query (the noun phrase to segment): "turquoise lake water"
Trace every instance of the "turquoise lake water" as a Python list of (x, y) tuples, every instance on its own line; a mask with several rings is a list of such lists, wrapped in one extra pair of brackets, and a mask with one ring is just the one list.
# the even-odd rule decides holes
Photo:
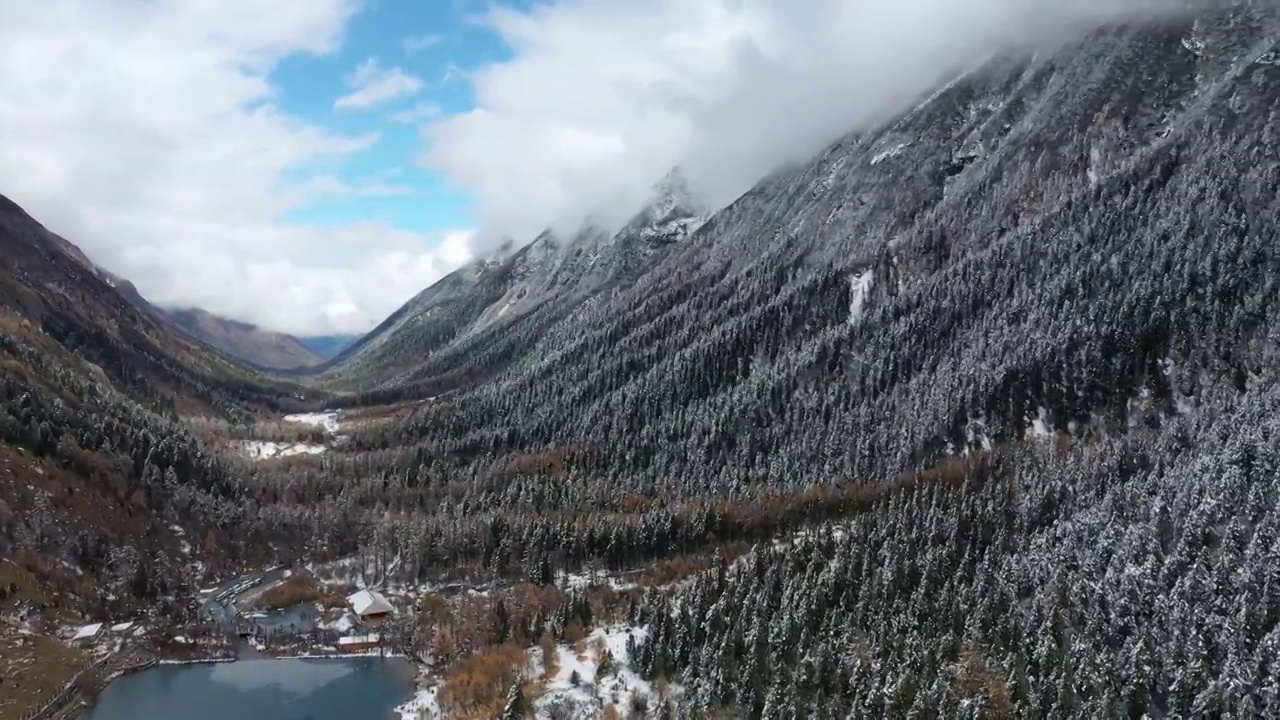
[(249, 660), (227, 663), (174, 666), (160, 666), (112, 681), (82, 720), (383, 720), (396, 716), (392, 710), (413, 695), (411, 664), (399, 658), (345, 658), (312, 660), (296, 659)]

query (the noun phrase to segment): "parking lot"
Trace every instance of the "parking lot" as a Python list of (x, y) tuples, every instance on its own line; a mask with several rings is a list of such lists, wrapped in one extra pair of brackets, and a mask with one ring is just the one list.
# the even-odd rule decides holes
[(223, 629), (235, 631), (242, 629), (237, 606), (281, 582), (289, 572), (282, 567), (276, 567), (265, 571), (247, 574), (228, 581), (216, 587), (203, 604), (203, 611)]

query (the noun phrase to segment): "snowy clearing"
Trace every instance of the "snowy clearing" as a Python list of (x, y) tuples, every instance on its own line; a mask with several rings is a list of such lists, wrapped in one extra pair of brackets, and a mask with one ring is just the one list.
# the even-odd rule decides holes
[(322, 445), (303, 443), (280, 443), (268, 441), (246, 441), (243, 449), (251, 460), (262, 460), (299, 455), (312, 455), (324, 453), (327, 448)]
[(1032, 418), (1025, 435), (1027, 439), (1039, 438), (1040, 439), (1049, 439), (1053, 438), (1054, 434), (1051, 429), (1047, 410), (1043, 407), (1038, 407), (1036, 416)]
[[(595, 630), (576, 646), (558, 645), (552, 663), (555, 673), (547, 677), (542, 648), (532, 648), (527, 651), (528, 662), (526, 679), (544, 678), (545, 683), (541, 692), (532, 701), (535, 717), (596, 718), (603, 716), (607, 708), (614, 707), (622, 717), (632, 716), (633, 711), (654, 712), (663, 701), (662, 692), (672, 699), (678, 699), (682, 691), (678, 685), (668, 683), (661, 691), (638, 674), (631, 664), (628, 641), (639, 642), (647, 635), (647, 629), (642, 627), (614, 626)], [(396, 708), (401, 720), (437, 720), (444, 717), (437, 699), (439, 686), (420, 688), (413, 698)]]
[(562, 589), (566, 590), (583, 589), (594, 586), (607, 586), (616, 591), (624, 591), (638, 587), (635, 582), (629, 582), (603, 571), (589, 571), (577, 573), (565, 573), (557, 579), (556, 585)]
[[(594, 630), (583, 642), (581, 654), (573, 647), (561, 645), (556, 648), (555, 675), (547, 679), (544, 692), (533, 702), (538, 717), (546, 717), (554, 707), (570, 710), (574, 717), (598, 717), (609, 707), (615, 707), (624, 717), (634, 708), (656, 709), (660, 701), (659, 693), (652, 684), (642, 678), (631, 665), (628, 639), (638, 643), (648, 634), (645, 628), (620, 626)], [(543, 674), (545, 666), (540, 648), (530, 650), (531, 662), (539, 674)], [(670, 685), (668, 691), (677, 691), (676, 686)], [(601, 668), (602, 657), (605, 661)]]
[(286, 422), (314, 426), (323, 428), (331, 433), (337, 432), (340, 426), (337, 411), (327, 411), (329, 412), (296, 414), (284, 416), (283, 421)]

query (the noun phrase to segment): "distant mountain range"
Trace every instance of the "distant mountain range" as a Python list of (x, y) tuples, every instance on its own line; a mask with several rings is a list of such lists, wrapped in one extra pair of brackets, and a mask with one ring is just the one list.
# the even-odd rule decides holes
[(92, 262), (78, 247), (53, 233), (48, 234), (50, 242), (116, 290), (136, 307), (154, 318), (179, 330), (188, 336), (256, 367), (271, 370), (294, 370), (316, 366), (345, 349), (360, 337), (355, 335), (334, 335), (303, 338), (261, 328), (249, 323), (222, 317), (198, 308), (165, 308), (154, 305), (144, 298), (130, 281), (119, 277)]
[(325, 360), (325, 355), (314, 350), (292, 335), (266, 330), (251, 324), (221, 317), (197, 308), (181, 309), (158, 309), (159, 313), (168, 321), (191, 336), (242, 360), (261, 367), (273, 369), (292, 369), (313, 366)]
[(336, 334), (334, 335), (304, 336), (296, 338), (300, 343), (315, 353), (327, 359), (336, 355), (363, 337), (358, 334)]
[(164, 398), (165, 402), (195, 399), (226, 408), (230, 407), (229, 388), (255, 382), (262, 379), (223, 352), (217, 352), (181, 330), (167, 314), (142, 298), (133, 285), (94, 265), (77, 246), (43, 227), (12, 201), (0, 195), (0, 295), (6, 313), (14, 320), (10, 332), (34, 348), (53, 343), (85, 362), (92, 375), (103, 376), (145, 397)]

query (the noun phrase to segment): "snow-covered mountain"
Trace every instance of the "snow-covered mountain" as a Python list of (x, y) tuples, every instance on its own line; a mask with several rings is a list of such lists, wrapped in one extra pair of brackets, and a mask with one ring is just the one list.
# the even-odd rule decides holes
[[(424, 290), (375, 329), (325, 366), (329, 373), (378, 383), (406, 381), (405, 371), (421, 376), (422, 365), (447, 346), (467, 346), (492, 333), (519, 334), (524, 327), (536, 333), (600, 293), (625, 287), (692, 235), (708, 217), (708, 212), (695, 201), (679, 171), (672, 171), (656, 185), (653, 200), (622, 229), (614, 234), (589, 225), (567, 239), (547, 231), (520, 248), (509, 241)], [(456, 353), (431, 362), (443, 372), (458, 366)]]
[[(1263, 4), (1145, 27), (1108, 28), (1050, 54), (996, 57), (961, 74), (882, 127), (848, 134), (806, 163), (777, 171), (708, 219), (688, 205), (678, 183), (623, 231), (609, 237), (588, 230), (568, 240), (546, 235), (503, 260), (473, 265), (430, 288), (336, 367), (336, 372), (378, 397), (427, 397), (465, 387), (468, 409), (552, 397), (573, 408), (532, 407), (560, 439), (587, 437), (601, 444), (671, 421), (681, 437), (712, 437), (767, 405), (772, 429), (753, 446), (785, 448), (795, 467), (823, 467), (837, 460), (820, 448), (800, 449), (804, 412), (816, 412), (876, 448), (841, 458), (833, 469), (843, 477), (891, 472), (937, 454), (1023, 436), (1035, 417), (1050, 431), (1083, 425), (1127, 404), (1144, 384), (1166, 385), (1156, 361), (1182, 366), (1206, 363), (1197, 348), (1220, 333), (1240, 377), (1249, 378), (1266, 345), (1253, 322), (1222, 320), (1249, 308), (1269, 306), (1273, 244), (1259, 246), (1258, 223), (1272, 222), (1276, 165), (1266, 150), (1275, 136), (1276, 6)], [(1234, 274), (1215, 271), (1213, 280), (1232, 283), (1227, 305), (1194, 301), (1205, 278), (1191, 267), (1229, 251)], [(756, 453), (733, 461), (768, 475), (778, 469)], [(798, 408), (836, 391), (840, 411)]]

